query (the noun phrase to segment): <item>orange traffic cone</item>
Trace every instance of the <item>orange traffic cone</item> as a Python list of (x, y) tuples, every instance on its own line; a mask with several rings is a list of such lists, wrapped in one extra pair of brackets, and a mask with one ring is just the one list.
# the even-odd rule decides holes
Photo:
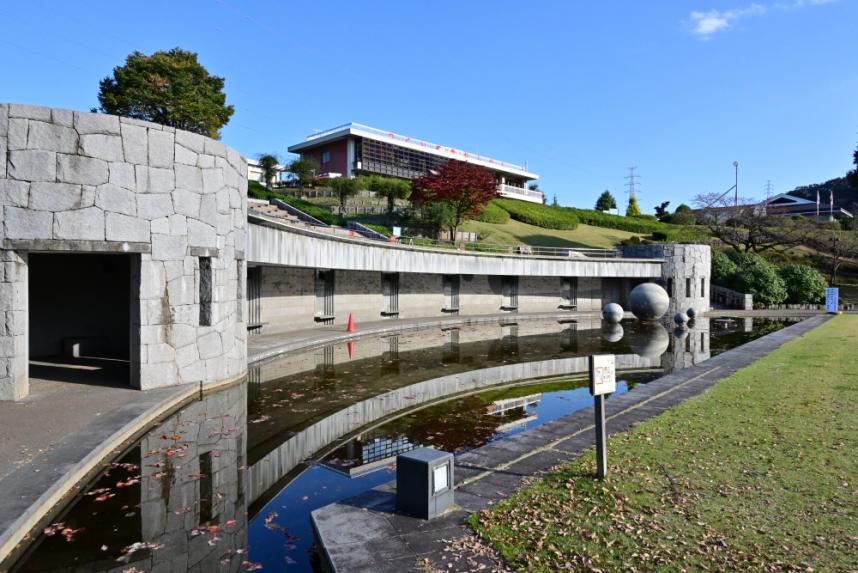
[(351, 342), (347, 343), (348, 348), (349, 358), (352, 359), (353, 357), (354, 352), (355, 342)]
[(356, 331), (352, 314), (350, 314), (348, 323), (347, 332), (356, 332)]

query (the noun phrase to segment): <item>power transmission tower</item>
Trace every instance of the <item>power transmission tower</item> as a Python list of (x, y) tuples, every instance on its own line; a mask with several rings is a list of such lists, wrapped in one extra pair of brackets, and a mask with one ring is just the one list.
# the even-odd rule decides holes
[(629, 192), (629, 205), (632, 199), (636, 197), (636, 179), (641, 177), (640, 175), (636, 175), (635, 172), (636, 167), (630, 167), (630, 175), (624, 178), (631, 180), (627, 184), (626, 182), (625, 186), (629, 187), (628, 194)]
[(768, 180), (766, 185), (765, 188), (767, 202), (770, 199), (774, 191), (774, 187), (771, 182), (771, 180)]

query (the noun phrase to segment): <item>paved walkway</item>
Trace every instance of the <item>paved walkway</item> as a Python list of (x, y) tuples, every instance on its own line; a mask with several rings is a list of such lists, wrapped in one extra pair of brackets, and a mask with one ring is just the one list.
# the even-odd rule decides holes
[[(462, 522), (469, 514), (489, 507), (562, 464), (575, 459), (594, 444), (594, 411), (592, 406), (457, 457), (454, 470), (455, 502), (459, 508), (431, 521), (424, 521), (395, 513), (395, 482), (312, 512), (312, 519), (317, 545), (331, 570), (337, 573), (390, 573), (412, 570), (419, 559), (434, 568), (445, 571), (475, 571), (484, 565), (483, 572), (508, 570), (494, 550), (479, 539)], [(607, 433), (615, 434), (627, 431), (639, 423), (702, 393), (727, 377), (833, 317), (817, 315), (802, 322), (756, 340), (686, 369), (606, 400)]]

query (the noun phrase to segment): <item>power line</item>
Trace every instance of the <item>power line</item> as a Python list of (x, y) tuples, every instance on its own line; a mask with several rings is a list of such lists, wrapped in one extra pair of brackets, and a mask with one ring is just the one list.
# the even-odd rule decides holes
[(5, 43), (19, 48), (41, 56), (66, 65), (70, 66), (74, 68), (88, 73), (96, 76), (97, 78), (101, 75), (69, 63), (33, 50), (8, 41), (1, 38), (0, 37), (0, 41)]

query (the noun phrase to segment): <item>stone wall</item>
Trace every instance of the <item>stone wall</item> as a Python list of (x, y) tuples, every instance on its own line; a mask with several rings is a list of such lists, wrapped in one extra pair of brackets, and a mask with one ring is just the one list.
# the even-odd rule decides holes
[(710, 309), (711, 267), (711, 247), (704, 245), (658, 245), (625, 246), (621, 250), (623, 258), (665, 258), (661, 278), (655, 281), (667, 290), (671, 301), (667, 316), (671, 317), (678, 312), (686, 312), (690, 307), (701, 313)]
[[(239, 277), (246, 251), (246, 160), (239, 153), (210, 138), (160, 125), (114, 116), (15, 104), (0, 104), (0, 256), (3, 262), (1, 310), (8, 315), (0, 337), (0, 399), (17, 399), (27, 395), (27, 299), (26, 261), (28, 252), (104, 252), (136, 254), (132, 277), (131, 344), (132, 386), (143, 389), (189, 382), (214, 383), (238, 376), (246, 372), (246, 329), (243, 310), (243, 277)], [(200, 325), (201, 301), (210, 319), (210, 326)], [(201, 257), (211, 258), (211, 281), (207, 267), (201, 271)]]
[[(261, 322), (266, 323), (261, 332), (266, 334), (313, 327), (319, 324), (313, 316), (321, 316), (316, 299), (316, 269), (273, 266), (263, 266), (261, 274)], [(381, 312), (386, 310), (382, 287), (382, 272), (336, 270), (334, 303), (335, 313), (334, 325), (347, 324), (350, 313), (359, 322), (379, 321), (386, 318)], [(424, 273), (399, 273), (399, 319), (451, 316), (449, 312), (442, 311), (447, 305), (443, 287), (444, 275)], [(460, 294), (459, 299), (459, 315), (481, 315), (501, 313), (504, 302), (501, 276), (459, 275)], [(568, 302), (563, 295), (562, 279), (558, 277), (522, 276), (519, 280), (519, 313), (564, 311), (561, 306)], [(578, 278), (578, 311), (599, 311), (608, 302), (619, 302), (620, 291), (603, 292), (601, 278)]]

